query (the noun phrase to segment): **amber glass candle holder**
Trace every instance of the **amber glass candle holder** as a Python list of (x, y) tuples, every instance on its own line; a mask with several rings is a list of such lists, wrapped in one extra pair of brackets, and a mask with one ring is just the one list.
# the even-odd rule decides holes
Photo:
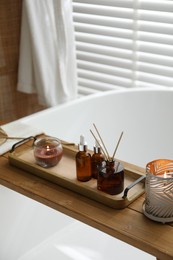
[(34, 156), (37, 164), (42, 167), (47, 168), (52, 167), (58, 164), (61, 159), (63, 154), (63, 149), (60, 140), (56, 138), (50, 137), (45, 137), (47, 138), (37, 139), (34, 143)]
[(99, 171), (97, 182), (97, 186), (98, 190), (105, 192), (111, 195), (115, 195), (120, 193), (123, 191), (124, 187), (124, 169), (123, 165), (115, 160), (108, 160), (104, 162), (103, 161), (102, 166)]

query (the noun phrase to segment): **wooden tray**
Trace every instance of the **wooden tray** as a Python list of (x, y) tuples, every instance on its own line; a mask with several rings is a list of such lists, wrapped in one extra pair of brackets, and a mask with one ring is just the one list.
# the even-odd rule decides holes
[(33, 147), (29, 147), (25, 145), (23, 149), (13, 149), (9, 154), (9, 160), (10, 164), (11, 164), (40, 177), (48, 180), (59, 185), (85, 196), (104, 204), (110, 207), (117, 209), (121, 209), (126, 207), (137, 198), (144, 193), (144, 180), (145, 178), (144, 169), (131, 164), (126, 163), (121, 161), (124, 165), (124, 169), (125, 177), (124, 186), (125, 188), (123, 192), (117, 195), (110, 195), (98, 190), (97, 189), (97, 180), (93, 179), (87, 182), (79, 182), (76, 178), (76, 172), (75, 157), (77, 150), (77, 146), (72, 147), (64, 145), (63, 146), (64, 153), (62, 158), (58, 165), (51, 168), (46, 169), (39, 166), (35, 163), (35, 159), (33, 153)]

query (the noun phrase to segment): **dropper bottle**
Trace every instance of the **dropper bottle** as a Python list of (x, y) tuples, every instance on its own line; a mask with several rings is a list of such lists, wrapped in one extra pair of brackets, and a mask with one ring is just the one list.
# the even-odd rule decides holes
[(80, 142), (78, 146), (79, 150), (76, 155), (76, 168), (77, 180), (84, 182), (88, 181), (90, 180), (92, 176), (91, 171), (91, 156), (89, 152), (88, 151), (87, 142), (86, 144), (85, 138), (82, 134), (80, 137)]
[(100, 169), (102, 165), (102, 163), (104, 160), (104, 156), (101, 151), (101, 148), (98, 142), (96, 141), (95, 140), (94, 152), (91, 158), (91, 165), (92, 177), (96, 179), (98, 178), (98, 174)]

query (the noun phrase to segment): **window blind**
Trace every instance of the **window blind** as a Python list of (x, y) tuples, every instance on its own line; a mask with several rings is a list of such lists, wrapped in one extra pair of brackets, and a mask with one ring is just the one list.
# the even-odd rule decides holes
[(73, 0), (73, 15), (75, 30), (75, 34), (79, 87), (80, 94), (87, 94), (113, 89), (137, 87), (173, 87), (173, 0), (79, 0)]

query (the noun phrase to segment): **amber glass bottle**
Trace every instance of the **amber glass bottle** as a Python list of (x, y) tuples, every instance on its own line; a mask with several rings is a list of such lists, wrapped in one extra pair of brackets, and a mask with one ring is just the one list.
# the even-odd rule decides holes
[(84, 182), (90, 180), (92, 176), (91, 171), (91, 156), (87, 149), (87, 144), (83, 135), (81, 135), (80, 138), (79, 150), (76, 155), (76, 168), (77, 180)]
[(101, 149), (98, 143), (96, 141), (94, 148), (94, 152), (91, 158), (91, 165), (92, 177), (96, 179), (98, 178), (99, 169), (101, 168), (102, 164), (102, 163), (104, 160), (104, 156), (101, 151)]
[(104, 163), (106, 164), (100, 169), (98, 176), (97, 185), (98, 190), (104, 191), (105, 192), (111, 195), (115, 195), (120, 193), (123, 191), (124, 187), (124, 169), (123, 165), (115, 160), (108, 160)]

